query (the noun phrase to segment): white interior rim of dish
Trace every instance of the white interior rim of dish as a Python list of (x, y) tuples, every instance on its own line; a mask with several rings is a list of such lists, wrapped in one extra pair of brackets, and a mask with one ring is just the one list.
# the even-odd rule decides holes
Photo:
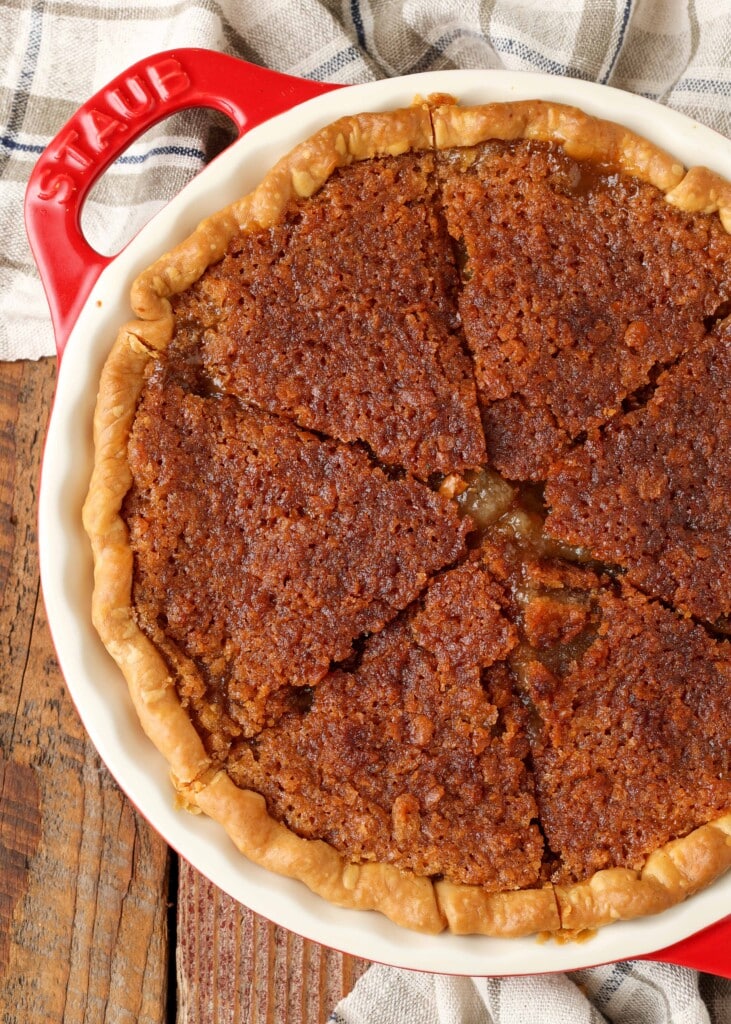
[(264, 871), (243, 858), (216, 822), (175, 809), (166, 764), (140, 729), (121, 674), (99, 641), (90, 620), (93, 561), (80, 519), (92, 462), (91, 424), (100, 370), (118, 329), (130, 316), (128, 293), (133, 278), (159, 255), (187, 235), (202, 218), (251, 190), (281, 155), (322, 126), (345, 114), (409, 105), (416, 94), (453, 93), (463, 105), (534, 98), (572, 104), (593, 115), (620, 122), (664, 148), (687, 165), (702, 163), (731, 179), (731, 142), (715, 132), (648, 100), (607, 87), (550, 75), (496, 71), (443, 71), (381, 81), (334, 91), (309, 101), (257, 127), (226, 150), (159, 213), (101, 275), (79, 317), (64, 353), (46, 446), (39, 503), (39, 536), (42, 584), (50, 628), (66, 683), (93, 743), (123, 790), (166, 841), (197, 869), (245, 906), (298, 934), (349, 954), (399, 967), (459, 975), (511, 975), (569, 970), (653, 952), (692, 934), (726, 915), (731, 898), (731, 872), (692, 899), (659, 915), (605, 927), (586, 943), (539, 942), (536, 938), (496, 939), (478, 936), (420, 935), (401, 929), (377, 913), (338, 909), (311, 893), (303, 884)]

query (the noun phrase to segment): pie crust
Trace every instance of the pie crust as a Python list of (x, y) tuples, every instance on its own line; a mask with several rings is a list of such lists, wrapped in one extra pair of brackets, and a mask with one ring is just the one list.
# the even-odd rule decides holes
[(95, 581), (92, 613), (95, 627), (126, 680), (143, 729), (168, 762), (180, 806), (218, 820), (242, 853), (261, 867), (304, 882), (311, 890), (340, 907), (378, 910), (397, 924), (424, 932), (520, 936), (536, 932), (575, 934), (618, 920), (657, 913), (708, 885), (731, 865), (731, 812), (654, 851), (641, 869), (607, 868), (580, 883), (495, 893), (474, 886), (430, 879), (385, 863), (351, 863), (323, 840), (303, 839), (270, 815), (261, 794), (239, 788), (210, 757), (180, 698), (166, 660), (137, 624), (132, 600), (133, 556), (121, 508), (132, 481), (126, 450), (147, 367), (170, 343), (176, 326), (171, 300), (198, 280), (207, 268), (222, 258), (234, 234), (278, 224), (292, 198), (312, 196), (337, 168), (369, 158), (424, 150), (474, 146), (487, 140), (532, 139), (559, 143), (570, 156), (616, 169), (655, 185), (678, 209), (719, 215), (725, 229), (731, 233), (731, 185), (704, 167), (686, 171), (674, 158), (619, 125), (593, 118), (574, 108), (535, 100), (462, 109), (449, 97), (433, 97), (404, 110), (347, 116), (324, 128), (282, 159), (251, 194), (202, 222), (193, 234), (140, 275), (132, 287), (132, 305), (137, 318), (121, 328), (103, 371), (94, 421), (95, 466), (82, 517), (93, 547)]

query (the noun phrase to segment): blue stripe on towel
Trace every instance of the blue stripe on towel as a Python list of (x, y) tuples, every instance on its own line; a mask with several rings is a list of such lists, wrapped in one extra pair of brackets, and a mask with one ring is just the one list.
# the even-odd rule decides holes
[(352, 62), (361, 58), (361, 54), (355, 46), (350, 46), (339, 52), (316, 68), (305, 73), (305, 78), (319, 81), (325, 79), (330, 75), (338, 71), (343, 67)]
[(201, 150), (192, 146), (170, 145), (155, 147), (143, 154), (125, 154), (119, 157), (115, 163), (120, 164), (129, 164), (134, 165), (141, 164), (156, 156), (178, 156), (189, 157), (201, 161), (206, 160), (206, 154)]
[(684, 78), (677, 82), (673, 87), (673, 91), (692, 92), (700, 94), (706, 94), (710, 93), (724, 96), (731, 95), (731, 81), (693, 78)]
[(350, 13), (356, 33), (358, 44), (363, 50), (367, 50), (365, 32), (362, 14), (360, 8), (359, 0), (350, 0)]
[(625, 0), (618, 38), (613, 55), (606, 72), (601, 79), (601, 84), (606, 84), (615, 66), (623, 44), (632, 9), (633, 0)]
[(23, 152), (38, 154), (42, 153), (45, 148), (43, 145), (31, 144), (26, 144), (21, 142), (12, 134), (0, 135), (0, 146), (12, 151)]

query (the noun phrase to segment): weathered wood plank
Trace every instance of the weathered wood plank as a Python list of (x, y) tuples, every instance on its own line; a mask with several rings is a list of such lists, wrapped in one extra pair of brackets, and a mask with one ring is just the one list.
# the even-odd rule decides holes
[(338, 1000), (349, 991), (368, 963), (320, 946), (272, 924), (233, 900), (181, 859), (179, 873), (177, 934), (178, 962), (178, 1024), (320, 1024), (326, 1020)]
[(124, 798), (95, 753), (68, 695), (55, 658), (39, 588), (36, 542), (36, 493), (45, 424), (52, 397), (55, 372), (53, 360), (0, 365), (0, 725), (0, 1018), (7, 1024), (104, 1021), (161, 1024), (165, 1019), (167, 948), (166, 938), (167, 848)]

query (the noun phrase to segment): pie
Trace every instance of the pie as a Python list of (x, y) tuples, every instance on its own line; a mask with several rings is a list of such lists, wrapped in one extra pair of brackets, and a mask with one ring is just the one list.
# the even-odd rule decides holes
[(83, 515), (95, 559), (94, 624), (126, 679), (143, 728), (168, 760), (180, 805), (218, 820), (245, 856), (344, 907), (378, 910), (405, 928), (509, 936), (543, 932), (573, 935), (618, 920), (661, 911), (711, 883), (731, 865), (731, 511), (731, 185), (704, 168), (689, 169), (627, 129), (557, 104), (534, 101), (466, 108), (437, 95), (403, 110), (344, 117), (301, 144), (273, 168), (254, 192), (215, 215), (138, 277), (131, 294), (136, 319), (122, 327), (104, 368), (95, 418), (95, 467)]

